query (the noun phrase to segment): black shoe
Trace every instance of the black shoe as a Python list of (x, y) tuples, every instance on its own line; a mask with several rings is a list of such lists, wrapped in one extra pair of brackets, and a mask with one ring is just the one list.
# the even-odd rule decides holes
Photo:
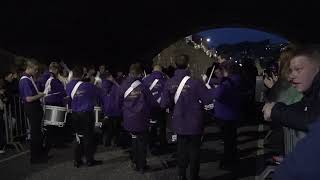
[(232, 163), (220, 162), (219, 166), (220, 168), (221, 169), (226, 170), (230, 170), (231, 171), (236, 169), (237, 163), (237, 162)]
[(78, 168), (83, 165), (83, 162), (81, 161), (74, 161), (74, 167)]
[(132, 162), (131, 161), (130, 166), (132, 169), (132, 170), (136, 171), (140, 171), (139, 170), (136, 165), (136, 164)]
[(95, 166), (103, 164), (103, 161), (99, 160), (93, 160), (88, 162), (85, 164), (89, 167)]
[(31, 159), (30, 162), (32, 164), (44, 164), (48, 163), (48, 159), (46, 158), (40, 158), (36, 159)]
[(186, 176), (178, 176), (178, 178), (176, 179), (181, 180), (187, 180)]
[(142, 175), (143, 174), (150, 169), (150, 166), (146, 165), (145, 167), (140, 169), (139, 171)]

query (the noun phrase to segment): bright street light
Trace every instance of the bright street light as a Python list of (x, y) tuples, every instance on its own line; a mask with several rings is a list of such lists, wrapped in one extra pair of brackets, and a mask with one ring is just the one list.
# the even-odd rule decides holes
[(206, 41), (209, 42), (212, 40), (209, 38), (207, 38)]

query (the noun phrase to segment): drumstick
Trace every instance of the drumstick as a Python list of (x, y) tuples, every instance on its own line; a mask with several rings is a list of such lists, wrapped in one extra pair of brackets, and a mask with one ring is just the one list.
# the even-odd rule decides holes
[(215, 66), (213, 66), (212, 70), (208, 79), (207, 83), (205, 84), (209, 84), (210, 81), (212, 77), (213, 73), (215, 69)]
[(54, 95), (60, 94), (60, 92), (56, 92), (58, 93), (54, 93), (46, 95), (46, 97)]

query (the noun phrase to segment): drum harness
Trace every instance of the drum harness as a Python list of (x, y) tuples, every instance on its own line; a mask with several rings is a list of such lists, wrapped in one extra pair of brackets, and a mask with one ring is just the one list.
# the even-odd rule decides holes
[[(78, 81), (72, 90), (71, 95), (71, 99), (73, 99), (79, 87), (83, 82), (82, 81)], [(75, 136), (76, 134), (76, 140), (78, 144), (81, 144), (81, 138), (84, 136), (81, 134), (76, 133)]]
[[(124, 95), (124, 99), (137, 87), (142, 83), (138, 80), (137, 80), (133, 82), (130, 86), (125, 92)], [(136, 139), (137, 137), (137, 136), (131, 133), (132, 139)]]

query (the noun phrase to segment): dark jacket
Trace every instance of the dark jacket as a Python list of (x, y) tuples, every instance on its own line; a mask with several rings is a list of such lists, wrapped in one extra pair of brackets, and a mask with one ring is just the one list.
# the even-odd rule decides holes
[(131, 132), (142, 132), (146, 131), (148, 126), (150, 115), (151, 110), (156, 104), (152, 95), (149, 89), (147, 88), (142, 84), (141, 84), (137, 87), (125, 98), (124, 99), (124, 94), (134, 81), (139, 80), (141, 79), (134, 78), (129, 76), (122, 84), (120, 87), (119, 94), (119, 104), (121, 108), (122, 106), (123, 118), (124, 122), (123, 125), (125, 129)]
[[(181, 70), (177, 69), (175, 73), (174, 77), (168, 80), (163, 91), (162, 97), (160, 102), (162, 108), (168, 108), (172, 109), (174, 108), (172, 120), (172, 127), (175, 132), (180, 135), (198, 135), (202, 133), (203, 129), (203, 105), (207, 105), (213, 102), (213, 98), (206, 87), (201, 81), (190, 78), (186, 83), (178, 100), (176, 104), (174, 104), (174, 97), (178, 87), (180, 83), (185, 76), (190, 76), (190, 72), (187, 70)], [(202, 104), (198, 101), (201, 100)]]
[(317, 119), (319, 115), (320, 109), (319, 110), (320, 104), (320, 72), (315, 77), (313, 81), (312, 85), (304, 94), (304, 96), (301, 101), (290, 105), (286, 105), (283, 103), (276, 103), (272, 110), (271, 114), (271, 118), (273, 122), (278, 124), (280, 123), (284, 126), (294, 129), (304, 131), (308, 131), (308, 125)]
[(165, 74), (159, 71), (155, 71), (153, 72), (145, 78), (143, 79), (143, 83), (145, 86), (146, 87), (150, 89), (150, 87), (156, 78), (157, 79), (159, 80), (158, 82), (151, 91), (151, 92), (153, 96), (155, 101), (156, 101), (160, 98), (166, 82), (167, 78)]
[(294, 151), (285, 158), (285, 159), (277, 169), (272, 179), (277, 180), (315, 180), (320, 178), (319, 164), (320, 160), (320, 145), (319, 141), (320, 137), (320, 121), (315, 122), (317, 123), (311, 125), (310, 130), (307, 136), (298, 143)]
[(118, 85), (113, 82), (109, 80), (103, 80), (102, 82), (103, 100), (103, 111), (105, 115), (105, 116), (112, 117), (117, 117), (121, 116), (121, 111), (120, 107), (118, 103), (119, 102), (118, 97), (119, 99), (118, 93), (119, 95), (119, 89)]
[(213, 90), (213, 94), (215, 101), (215, 107), (214, 109), (215, 117), (221, 120), (228, 121), (239, 120), (241, 117), (242, 97), (240, 85), (241, 84), (241, 80), (240, 75), (232, 75), (231, 77), (225, 78), (219, 86)]

